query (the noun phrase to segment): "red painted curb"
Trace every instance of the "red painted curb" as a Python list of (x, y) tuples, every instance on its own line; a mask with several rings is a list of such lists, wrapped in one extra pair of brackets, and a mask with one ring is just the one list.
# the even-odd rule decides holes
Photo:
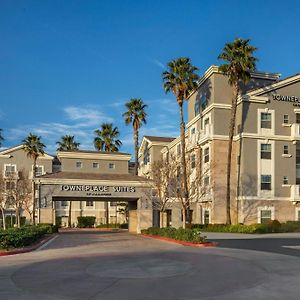
[(4, 251), (0, 251), (0, 257), (2, 256), (6, 256), (31, 252), (37, 249), (50, 240), (56, 236), (56, 234), (53, 234), (41, 240), (32, 246), (24, 247), (26, 248), (21, 248), (13, 250)]
[(88, 231), (127, 231), (127, 229), (117, 228), (61, 228), (60, 227), (59, 232), (71, 232)]
[(169, 238), (158, 236), (146, 234), (142, 234), (142, 236), (156, 239), (169, 242), (180, 244), (184, 246), (197, 247), (215, 247), (219, 244), (215, 242), (209, 242), (201, 244), (197, 244), (183, 241), (177, 240), (170, 238)]

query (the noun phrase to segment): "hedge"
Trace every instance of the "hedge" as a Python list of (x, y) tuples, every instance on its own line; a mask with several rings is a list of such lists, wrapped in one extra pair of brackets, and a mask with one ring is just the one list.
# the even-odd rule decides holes
[(50, 225), (39, 225), (37, 226), (27, 226), (19, 228), (10, 228), (4, 231), (5, 230), (0, 230), (0, 249), (4, 249), (6, 250), (14, 248), (20, 248), (31, 245), (37, 241), (52, 230)]
[(291, 232), (300, 232), (300, 221), (289, 221), (285, 223), (281, 223), (277, 220), (273, 220), (266, 224), (253, 224), (249, 225), (237, 224), (233, 225), (219, 224), (210, 224), (206, 225), (198, 224), (193, 224), (191, 228), (196, 228), (205, 232), (217, 232), (238, 233), (254, 234), (257, 233), (261, 234), (264, 233), (268, 233)]
[(150, 228), (140, 231), (143, 233), (141, 234), (146, 234), (164, 237), (171, 238), (176, 240), (185, 241), (197, 244), (207, 242), (206, 237), (202, 236), (200, 230), (195, 228), (196, 229), (185, 229), (181, 228), (177, 229), (169, 227), (169, 228), (150, 227)]
[(77, 217), (78, 222), (77, 227), (80, 228), (93, 228), (95, 224), (96, 217), (94, 216), (80, 216), (82, 217)]
[(126, 223), (121, 224), (119, 223), (115, 224), (111, 223), (107, 224), (101, 224), (96, 226), (96, 228), (115, 228), (128, 229), (128, 224)]
[[(10, 228), (14, 227), (14, 226), (17, 222), (16, 217), (15, 215), (9, 216), (11, 215), (7, 215), (6, 214), (5, 219), (6, 228)], [(26, 222), (26, 218), (25, 216), (21, 216), (20, 219), (20, 225), (23, 226), (24, 226)]]

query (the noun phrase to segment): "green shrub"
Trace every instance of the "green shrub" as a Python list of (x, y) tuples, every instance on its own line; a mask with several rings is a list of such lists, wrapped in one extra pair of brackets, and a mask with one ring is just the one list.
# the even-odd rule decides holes
[(150, 227), (150, 228), (143, 230), (142, 231), (143, 234), (147, 234), (164, 237), (170, 238), (182, 241), (185, 241), (193, 243), (204, 243), (206, 242), (206, 238), (202, 236), (200, 230), (195, 228), (193, 229), (185, 229), (181, 228), (177, 229), (169, 227), (167, 228)]
[(54, 233), (58, 233), (58, 231), (59, 227), (56, 225), (54, 225), (50, 223), (40, 223), (36, 225), (39, 227), (43, 227), (47, 229), (47, 233), (51, 234)]
[(93, 228), (95, 224), (96, 217), (94, 216), (83, 216), (81, 217), (77, 217), (78, 222), (77, 227), (80, 228)]
[(283, 232), (300, 232), (300, 221), (287, 221), (286, 223), (282, 223), (281, 226), (280, 231)]
[(281, 223), (277, 220), (270, 220), (268, 223), (269, 229), (270, 227), (270, 232), (274, 233), (276, 232), (280, 232), (281, 227)]
[(60, 216), (56, 216), (56, 225), (60, 228), (62, 224), (62, 217)]
[(16, 228), (10, 228), (6, 230), (1, 230), (0, 233), (0, 249), (5, 249), (7, 250), (13, 248), (19, 248), (27, 246), (35, 242), (48, 233), (48, 229), (50, 229), (46, 226), (24, 226), (26, 227)]
[(107, 224), (100, 224), (95, 227), (98, 228), (117, 228), (128, 229), (128, 224), (126, 223), (122, 224), (118, 223), (114, 224), (115, 223), (111, 223)]

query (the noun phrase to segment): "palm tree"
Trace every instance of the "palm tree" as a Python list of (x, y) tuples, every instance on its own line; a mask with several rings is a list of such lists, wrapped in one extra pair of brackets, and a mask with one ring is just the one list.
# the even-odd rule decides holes
[[(179, 108), (180, 116), (180, 129), (181, 151), (182, 181), (183, 179), (183, 196), (184, 202), (182, 206), (183, 212), (183, 227), (185, 227), (186, 219), (186, 215), (187, 209), (189, 205), (189, 194), (187, 180), (187, 170), (185, 152), (185, 125), (183, 113), (183, 106), (184, 100), (187, 100), (189, 93), (197, 87), (197, 83), (199, 76), (195, 72), (199, 69), (192, 65), (190, 59), (186, 57), (181, 57), (171, 61), (167, 64), (168, 70), (163, 73), (163, 81), (164, 89), (166, 93), (171, 92), (175, 95)], [(190, 218), (187, 219), (190, 221)]]
[(0, 129), (0, 148), (2, 144), (2, 141), (4, 141), (4, 139), (2, 135), (2, 131), (4, 130)]
[(250, 79), (250, 72), (256, 69), (256, 63), (257, 59), (253, 56), (253, 52), (258, 49), (249, 44), (250, 40), (248, 39), (244, 40), (237, 37), (232, 43), (227, 43), (223, 49), (223, 52), (217, 58), (226, 62), (218, 68), (222, 72), (228, 77), (228, 82), (233, 88), (232, 105), (230, 121), (229, 126), (229, 135), (227, 165), (226, 188), (226, 223), (231, 225), (231, 211), (230, 207), (231, 205), (230, 192), (231, 186), (230, 182), (231, 178), (231, 169), (232, 151), (233, 137), (235, 129), (236, 118), (237, 102), (240, 92), (240, 83), (247, 84)]
[(63, 151), (74, 150), (78, 150), (79, 148), (80, 143), (79, 143), (74, 140), (74, 136), (69, 135), (66, 135), (62, 136), (60, 141), (56, 142), (56, 144), (58, 144), (59, 148), (58, 146), (57, 151)]
[(33, 159), (33, 170), (32, 189), (33, 205), (32, 222), (34, 226), (35, 224), (35, 210), (36, 206), (35, 195), (35, 184), (34, 180), (36, 176), (36, 164), (37, 160), (40, 155), (44, 155), (44, 150), (45, 146), (41, 141), (41, 137), (34, 135), (30, 133), (27, 138), (22, 141), (24, 146), (24, 150), (27, 154), (27, 156)]
[(147, 105), (143, 103), (142, 99), (138, 98), (131, 98), (125, 105), (127, 110), (123, 115), (125, 122), (126, 125), (132, 124), (134, 132), (135, 155), (135, 174), (138, 175), (138, 148), (139, 140), (138, 142), (139, 134), (139, 130), (142, 125), (142, 124), (146, 124), (146, 120), (147, 114), (145, 111)]
[(118, 152), (119, 148), (122, 144), (122, 143), (118, 138), (120, 133), (119, 132), (117, 127), (113, 127), (113, 123), (102, 123), (101, 125), (101, 129), (99, 130), (100, 129), (95, 130), (96, 137), (94, 139), (94, 144), (95, 148), (99, 151), (112, 152)]
[[(79, 150), (79, 147), (80, 143), (79, 143), (74, 140), (74, 136), (69, 135), (65, 135), (61, 137), (61, 140), (56, 143), (59, 147), (58, 146), (57, 151), (66, 151), (71, 150), (75, 151)], [(69, 203), (69, 207), (68, 222), (68, 226), (71, 227), (71, 223), (72, 207), (72, 202), (70, 199)]]

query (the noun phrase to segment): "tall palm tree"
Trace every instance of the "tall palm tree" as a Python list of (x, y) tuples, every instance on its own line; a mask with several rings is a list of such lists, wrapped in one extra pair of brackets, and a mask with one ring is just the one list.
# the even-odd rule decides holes
[[(79, 147), (80, 143), (76, 142), (74, 136), (69, 135), (65, 135), (63, 136), (62, 136), (60, 141), (56, 142), (58, 145), (57, 151), (62, 151), (75, 150), (73, 151), (79, 150)], [(68, 222), (68, 227), (71, 227), (72, 211), (72, 202), (70, 199), (69, 203), (69, 207)]]
[(248, 39), (244, 40), (244, 39), (237, 38), (231, 43), (227, 43), (223, 49), (222, 53), (217, 58), (226, 62), (226, 63), (220, 66), (219, 70), (227, 76), (229, 84), (233, 87), (232, 104), (230, 121), (229, 126), (229, 137), (227, 159), (226, 193), (226, 223), (231, 225), (231, 196), (230, 194), (231, 186), (230, 182), (231, 178), (231, 169), (232, 151), (233, 137), (235, 129), (236, 118), (237, 102), (240, 92), (240, 83), (247, 84), (250, 79), (250, 71), (255, 70), (257, 60), (252, 53), (258, 49), (249, 44), (250, 40)]
[[(183, 179), (183, 197), (184, 201), (183, 210), (183, 225), (185, 228), (186, 218), (186, 214), (189, 203), (189, 194), (187, 180), (187, 170), (185, 152), (185, 125), (183, 113), (183, 108), (184, 100), (187, 100), (189, 93), (197, 87), (197, 83), (199, 76), (195, 72), (199, 69), (192, 65), (190, 59), (186, 57), (181, 57), (171, 61), (167, 64), (168, 70), (163, 73), (163, 85), (166, 93), (171, 92), (175, 95), (179, 107), (180, 117), (180, 129), (181, 151), (182, 181)], [(190, 218), (187, 219), (190, 221)]]
[(127, 125), (132, 124), (134, 132), (135, 155), (135, 174), (138, 175), (138, 152), (139, 140), (138, 142), (139, 136), (139, 130), (142, 125), (142, 124), (146, 124), (146, 120), (147, 114), (145, 111), (147, 105), (143, 103), (142, 99), (140, 98), (132, 98), (125, 104), (127, 111), (123, 113), (123, 116), (125, 120), (125, 124)]
[(2, 140), (3, 142), (4, 140), (2, 133), (2, 131), (4, 130), (0, 129), (0, 148), (2, 144)]
[(101, 125), (101, 129), (99, 130), (100, 129), (95, 130), (96, 137), (94, 139), (94, 144), (95, 148), (99, 151), (112, 152), (118, 152), (119, 148), (122, 144), (122, 143), (118, 138), (120, 134), (117, 127), (113, 127), (113, 123), (102, 123)]
[(32, 216), (33, 220), (32, 221), (33, 225), (35, 225), (35, 211), (36, 207), (35, 194), (35, 184), (34, 180), (36, 176), (36, 163), (39, 156), (44, 155), (44, 150), (45, 146), (41, 141), (41, 137), (34, 135), (31, 133), (22, 141), (24, 146), (24, 150), (27, 154), (27, 156), (33, 159), (33, 172), (32, 187), (33, 207), (33, 211)]
[(80, 143), (76, 142), (74, 138), (74, 136), (69, 135), (65, 135), (63, 136), (62, 136), (60, 141), (59, 141), (55, 143), (59, 145), (58, 146), (57, 151), (63, 151), (74, 150), (78, 150), (80, 145)]

